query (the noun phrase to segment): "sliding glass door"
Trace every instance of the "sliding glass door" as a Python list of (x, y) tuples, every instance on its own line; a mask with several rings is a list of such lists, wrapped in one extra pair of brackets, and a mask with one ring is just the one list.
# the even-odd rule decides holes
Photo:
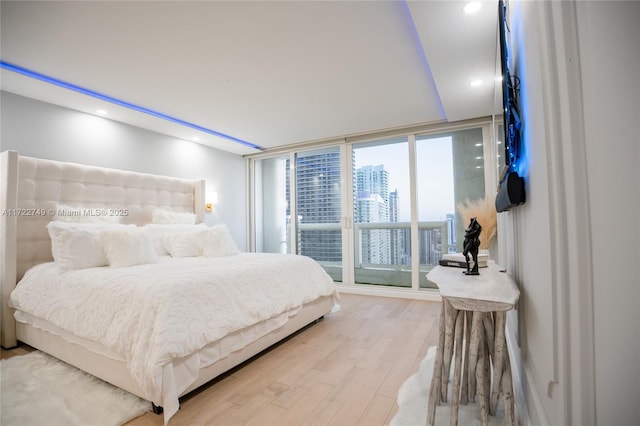
[(302, 152), (295, 155), (295, 203), (297, 220), (295, 224), (297, 253), (310, 257), (320, 263), (336, 282), (342, 281), (342, 221), (341, 204), (342, 200), (341, 179), (341, 158), (339, 146), (326, 149)]
[(456, 251), (455, 214), (456, 209), (455, 202), (454, 167), (452, 143), (452, 137), (448, 135), (436, 135), (416, 138), (416, 147), (418, 215), (419, 279), (421, 289), (429, 286), (426, 277), (426, 273), (438, 264), (443, 254)]
[(486, 160), (484, 142), (488, 126), (428, 134), (417, 134), (353, 143), (342, 143), (326, 148), (293, 152), (278, 156), (253, 161), (254, 247), (256, 251), (301, 254), (315, 259), (337, 282), (362, 287), (367, 285), (411, 288), (417, 290), (430, 287), (425, 277), (446, 253), (461, 252), (466, 224), (459, 210), (460, 205), (483, 198), (485, 194), (485, 177), (487, 165), (495, 175), (496, 158)]
[(353, 212), (354, 266), (355, 284), (367, 284), (411, 287), (411, 230), (409, 158), (408, 137), (386, 140), (353, 145), (354, 173), (354, 208)]
[(289, 170), (289, 156), (287, 155), (253, 162), (253, 172), (254, 176), (253, 189), (253, 218), (254, 250), (258, 252), (277, 253), (291, 253), (290, 223), (291, 219), (289, 204), (289, 196), (290, 188), (288, 176)]
[(341, 182), (341, 157), (339, 147), (316, 150), (263, 159), (252, 162), (253, 178), (253, 249), (258, 252), (281, 253), (296, 253), (310, 257), (320, 263), (336, 282), (342, 281), (342, 226), (341, 203), (342, 199)]

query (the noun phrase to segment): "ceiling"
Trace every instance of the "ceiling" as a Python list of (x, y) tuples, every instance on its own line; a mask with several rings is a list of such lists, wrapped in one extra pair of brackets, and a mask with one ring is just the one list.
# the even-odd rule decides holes
[[(1, 1), (1, 84), (2, 90), (93, 114), (99, 109), (107, 110), (108, 118), (213, 147), (241, 155), (284, 145), (342, 137), (367, 132), (428, 123), (460, 120), (491, 115), (495, 109), (497, 1), (484, 1), (476, 14), (463, 13), (464, 1), (134, 1), (130, 2), (28, 1)], [(118, 105), (8, 69), (17, 66), (125, 103)], [(259, 148), (237, 143), (215, 132), (251, 143)], [(474, 78), (484, 80), (477, 88), (469, 85)], [(168, 121), (158, 116), (175, 118), (188, 124)]]

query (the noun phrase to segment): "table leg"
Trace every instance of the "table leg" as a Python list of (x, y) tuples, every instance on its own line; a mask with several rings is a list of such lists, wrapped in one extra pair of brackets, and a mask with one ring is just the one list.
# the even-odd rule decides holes
[(505, 312), (496, 312), (495, 330), (493, 376), (492, 383), (492, 388), (490, 408), (490, 413), (495, 415), (499, 399), (499, 395), (502, 389), (502, 379), (505, 362), (505, 348), (506, 344), (505, 335)]
[(445, 332), (445, 340), (443, 356), (444, 356), (442, 371), (442, 381), (441, 392), (442, 402), (447, 402), (448, 398), (448, 384), (450, 377), (450, 369), (454, 346), (454, 332), (457, 315), (458, 310), (453, 307), (449, 301), (444, 300), (446, 311), (445, 315), (446, 319)]
[(436, 406), (440, 401), (440, 392), (442, 369), (442, 365), (444, 345), (445, 335), (444, 331), (445, 323), (445, 304), (443, 300), (439, 325), (439, 339), (434, 362), (432, 378), (429, 395), (427, 419), (427, 426), (433, 426), (435, 423), (435, 414)]
[[(480, 401), (481, 417), (481, 426), (488, 426), (488, 414), (489, 404), (487, 392), (487, 365), (488, 361), (487, 344), (484, 332), (484, 327), (480, 327), (483, 329), (480, 333), (478, 346), (479, 346), (478, 352), (477, 379), (477, 387), (478, 397)], [(483, 313), (477, 313), (477, 315), (480, 319), (479, 323), (482, 325), (482, 318)]]
[[(484, 366), (484, 396), (487, 414), (490, 414), (490, 406), (491, 384), (491, 365), (490, 352), (489, 347), (493, 346), (493, 342), (489, 343), (485, 334), (484, 339), (485, 339)], [(484, 313), (485, 317), (491, 314), (489, 313)]]
[(469, 376), (468, 372), (469, 368), (470, 344), (470, 337), (472, 325), (472, 311), (464, 311), (465, 324), (464, 339), (465, 352), (463, 362), (462, 379), (461, 394), (461, 398), (460, 403), (463, 405), (467, 405), (469, 400), (469, 391), (468, 380)]
[(493, 359), (494, 355), (494, 347), (492, 343), (494, 340), (494, 325), (493, 314), (490, 312), (484, 312), (483, 315), (483, 321), (484, 331), (486, 336), (486, 340), (488, 343), (489, 356)]
[(464, 311), (460, 310), (456, 315), (455, 326), (455, 359), (452, 400), (450, 419), (450, 426), (457, 426), (458, 422), (458, 413), (460, 394), (460, 385), (462, 362), (462, 346), (465, 318)]
[(469, 402), (474, 403), (477, 389), (476, 382), (476, 370), (478, 362), (480, 337), (483, 335), (482, 328), (483, 328), (481, 314), (482, 313), (474, 311), (472, 315), (472, 323), (470, 340), (469, 357), (468, 382), (468, 396)]

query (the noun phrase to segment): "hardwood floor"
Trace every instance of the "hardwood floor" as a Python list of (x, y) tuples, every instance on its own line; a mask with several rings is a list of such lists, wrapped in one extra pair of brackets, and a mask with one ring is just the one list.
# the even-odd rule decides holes
[[(416, 372), (429, 347), (437, 344), (440, 303), (414, 300), (343, 294), (340, 312), (328, 315), (321, 321), (206, 387), (182, 399), (180, 411), (171, 419), (170, 426), (195, 425), (279, 425), (362, 425), (371, 426), (388, 424), (397, 410), (396, 398), (399, 388), (406, 379)], [(129, 426), (159, 426), (163, 424), (162, 416), (148, 413), (126, 424)]]
[[(396, 399), (399, 388), (406, 379), (416, 372), (429, 347), (437, 344), (440, 303), (426, 301), (343, 294), (340, 312), (329, 314), (322, 320), (222, 377), (181, 399), (181, 410), (170, 420), (170, 426), (203, 425), (279, 425), (337, 425), (342, 426), (361, 425), (372, 426), (388, 424), (397, 410)], [(127, 426), (163, 426), (163, 417), (150, 412), (129, 422)], [(2, 352), (2, 358), (13, 356), (13, 351), (25, 351), (24, 347)]]
[(25, 355), (33, 351), (34, 349), (28, 346), (24, 345), (19, 345), (19, 346), (13, 349), (9, 350), (7, 350), (0, 348), (0, 359), (8, 359), (12, 357), (21, 355)]

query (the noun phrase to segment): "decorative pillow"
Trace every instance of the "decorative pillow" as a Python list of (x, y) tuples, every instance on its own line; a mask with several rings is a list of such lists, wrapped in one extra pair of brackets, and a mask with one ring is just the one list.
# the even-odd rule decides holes
[(194, 213), (182, 212), (176, 212), (164, 209), (155, 209), (152, 213), (152, 223), (157, 224), (195, 224), (197, 217)]
[(142, 229), (133, 228), (129, 230), (108, 230), (104, 231), (99, 235), (110, 267), (124, 267), (157, 262), (157, 257), (151, 239)]
[(203, 250), (203, 255), (207, 257), (219, 257), (239, 254), (240, 252), (228, 229), (225, 224), (220, 224), (209, 229), (205, 232)]
[(57, 221), (79, 223), (113, 223), (115, 224), (120, 223), (121, 216), (111, 215), (108, 214), (108, 209), (99, 208), (75, 207), (61, 204), (57, 204), (54, 220)]
[(52, 254), (54, 259), (61, 268), (69, 270), (105, 266), (109, 263), (99, 237), (101, 232), (108, 230), (121, 230), (135, 228), (135, 225), (127, 225), (104, 223), (77, 223), (58, 221), (51, 221), (47, 226), (48, 231), (52, 244)]
[(203, 252), (203, 241), (207, 231), (202, 229), (201, 231), (178, 233), (168, 234), (163, 237), (164, 245), (169, 254), (173, 257), (193, 257), (202, 256)]
[(165, 246), (165, 237), (168, 235), (189, 232), (194, 232), (200, 230), (207, 230), (207, 225), (203, 223), (197, 225), (179, 224), (145, 224), (142, 228), (150, 237), (153, 243), (156, 254), (160, 256), (167, 255), (169, 254)]

